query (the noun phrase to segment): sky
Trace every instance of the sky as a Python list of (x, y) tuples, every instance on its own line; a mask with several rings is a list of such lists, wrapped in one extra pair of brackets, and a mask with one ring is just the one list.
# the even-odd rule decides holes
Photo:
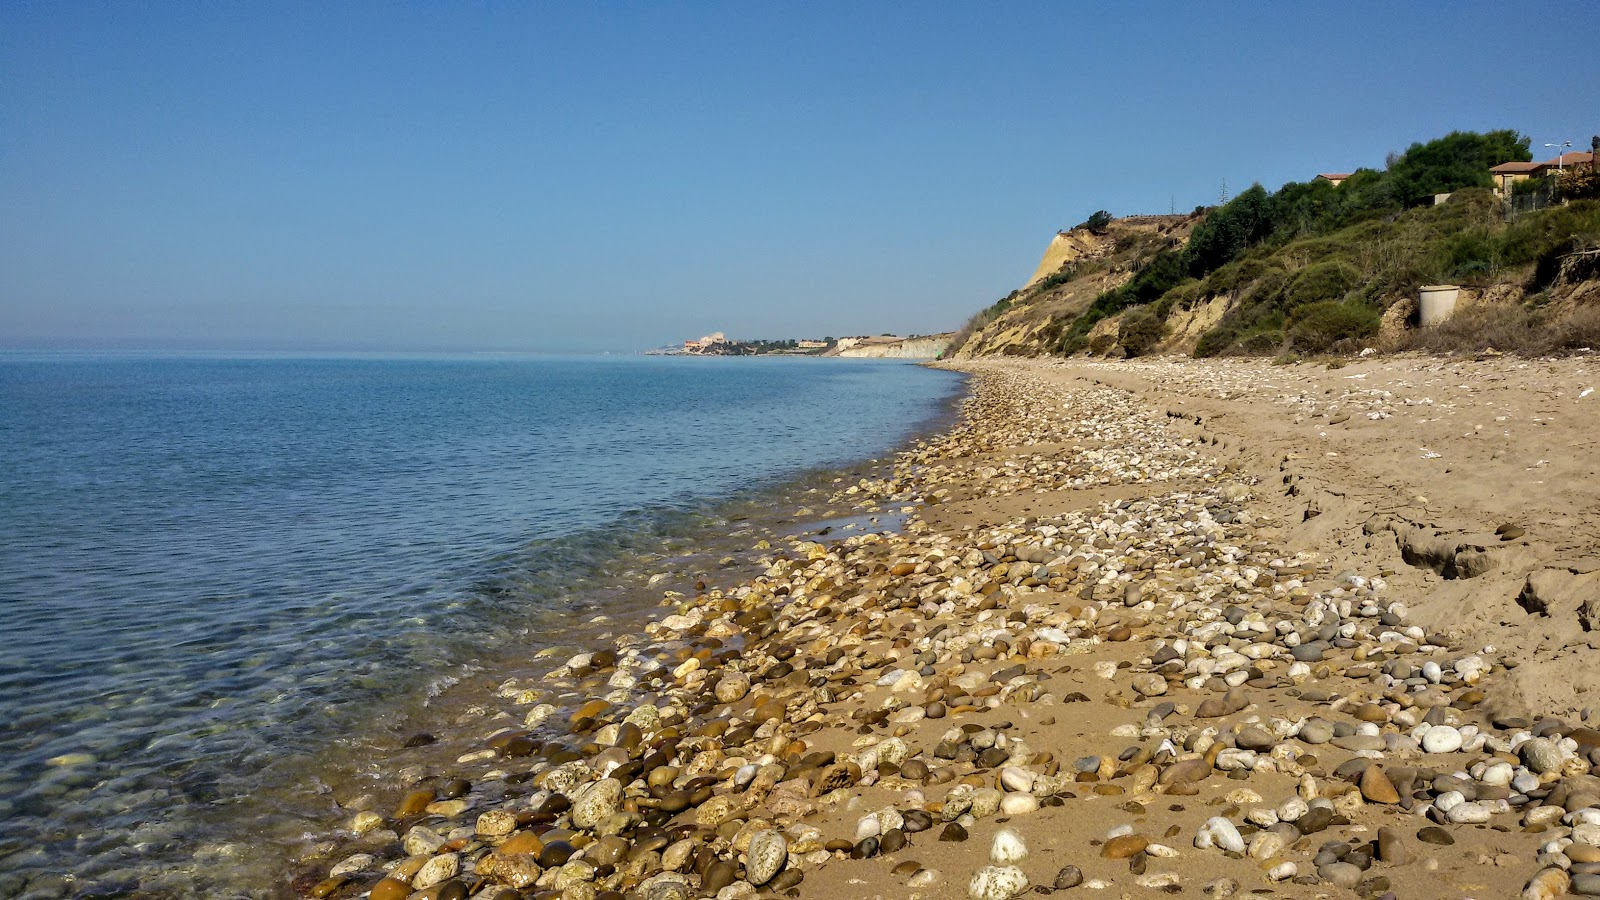
[(278, 350), (635, 351), (719, 331), (746, 339), (945, 332), (1027, 280), (1052, 235), (1103, 208), (1117, 215), (1189, 210), (1260, 181), (1266, 186), (1384, 163), (1386, 154), (1455, 130), (1518, 129), (1535, 144), (1570, 140), (1584, 150), (1600, 128), (1600, 73), (1594, 57), (1600, 3), (1560, 0), (1509, 18), (1505, 3), (538, 3), (68, 3), (0, 2), (0, 347)]

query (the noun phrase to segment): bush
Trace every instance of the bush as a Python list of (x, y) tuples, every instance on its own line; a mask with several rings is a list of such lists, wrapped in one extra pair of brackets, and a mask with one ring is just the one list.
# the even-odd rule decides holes
[(1296, 274), (1284, 290), (1285, 303), (1290, 308), (1324, 302), (1340, 300), (1357, 285), (1359, 278), (1353, 268), (1340, 262), (1322, 262), (1305, 268)]
[(1143, 355), (1159, 343), (1164, 334), (1165, 329), (1163, 321), (1148, 306), (1127, 312), (1119, 324), (1118, 339), (1130, 357)]
[(1220, 355), (1234, 340), (1238, 333), (1230, 329), (1219, 326), (1211, 329), (1201, 336), (1197, 343), (1193, 353), (1195, 358), (1208, 358)]
[(1484, 305), (1464, 309), (1439, 325), (1409, 332), (1404, 348), (1440, 353), (1493, 350), (1528, 356), (1539, 356), (1585, 348), (1600, 347), (1600, 307), (1582, 306), (1564, 315), (1552, 315), (1546, 311), (1511, 305)]
[(1360, 303), (1320, 302), (1303, 307), (1296, 311), (1290, 322), (1288, 341), (1291, 348), (1301, 352), (1320, 352), (1354, 349), (1353, 344), (1376, 333), (1381, 325), (1381, 316), (1378, 311)]
[(1104, 234), (1107, 227), (1112, 220), (1111, 214), (1105, 210), (1098, 210), (1089, 216), (1089, 218), (1083, 223), (1083, 227), (1095, 234), (1100, 235)]

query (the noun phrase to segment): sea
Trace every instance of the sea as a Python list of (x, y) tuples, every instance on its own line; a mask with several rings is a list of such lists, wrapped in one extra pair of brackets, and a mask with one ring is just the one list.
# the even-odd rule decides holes
[[(961, 376), (898, 361), (785, 358), (77, 353), (5, 352), (0, 365), (0, 897), (286, 897), (295, 856), (340, 822), (339, 785), (357, 777), (386, 778), (384, 755), (414, 728), (449, 728), (453, 709), (545, 658), (631, 628), (657, 608), (666, 584), (691, 583), (767, 536), (831, 530), (829, 496), (954, 414)], [(893, 527), (851, 519), (840, 527)]]

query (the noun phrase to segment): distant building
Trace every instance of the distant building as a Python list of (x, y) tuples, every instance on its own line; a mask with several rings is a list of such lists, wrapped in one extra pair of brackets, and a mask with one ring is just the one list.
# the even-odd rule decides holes
[(1509, 194), (1514, 183), (1543, 175), (1544, 163), (1515, 161), (1503, 163), (1493, 167), (1489, 171), (1494, 180), (1494, 188), (1497, 193)]
[(703, 353), (717, 348), (727, 343), (724, 332), (714, 332), (697, 340), (684, 340), (684, 353)]
[(1319, 173), (1314, 180), (1320, 180), (1329, 182), (1336, 188), (1352, 176), (1353, 173)]
[(824, 349), (828, 346), (827, 342), (818, 340), (799, 340), (797, 343), (797, 349)]
[(1509, 194), (1512, 187), (1516, 182), (1543, 177), (1579, 167), (1594, 164), (1595, 155), (1591, 152), (1573, 151), (1545, 161), (1515, 162), (1507, 162), (1493, 167), (1489, 170), (1494, 180), (1494, 188), (1497, 193)]

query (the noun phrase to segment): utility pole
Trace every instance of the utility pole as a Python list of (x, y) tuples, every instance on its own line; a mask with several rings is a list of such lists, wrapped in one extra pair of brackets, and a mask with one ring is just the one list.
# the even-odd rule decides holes
[(1228, 202), (1229, 198), (1228, 184), (1226, 178), (1222, 178), (1218, 199), (1218, 205), (1224, 205)]

